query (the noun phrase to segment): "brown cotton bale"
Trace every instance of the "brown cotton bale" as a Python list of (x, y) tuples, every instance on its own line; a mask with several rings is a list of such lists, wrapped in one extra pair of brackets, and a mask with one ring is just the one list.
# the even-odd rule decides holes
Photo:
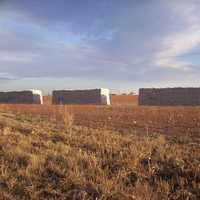
[(200, 88), (143, 88), (139, 90), (139, 105), (158, 106), (199, 106), (200, 104)]
[(0, 103), (5, 104), (40, 104), (42, 103), (41, 92), (39, 94), (38, 91), (28, 90), (26, 91), (16, 91), (4, 92), (0, 92)]
[(110, 105), (110, 98), (109, 91), (108, 89), (104, 89), (100, 88), (102, 89), (81, 90), (61, 90), (53, 91), (52, 98), (52, 103), (55, 104), (85, 104)]

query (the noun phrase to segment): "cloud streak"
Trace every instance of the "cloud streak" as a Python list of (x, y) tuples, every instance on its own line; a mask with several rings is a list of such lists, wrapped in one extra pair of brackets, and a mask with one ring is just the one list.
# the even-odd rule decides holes
[(172, 1), (117, 1), (94, 1), (90, 0), (82, 1), (68, 1), (60, 0), (55, 2), (51, 1), (6, 0), (0, 7), (0, 73), (6, 77), (5, 72), (18, 79), (31, 78), (42, 78), (45, 82), (45, 78), (60, 79), (68, 79), (76, 81), (87, 80), (92, 83), (101, 82), (115, 82), (116, 88), (123, 84), (140, 82), (141, 86), (147, 82), (160, 84), (163, 80), (167, 83), (173, 80), (175, 84), (185, 82), (191, 83), (191, 80), (200, 75), (199, 62), (190, 56), (194, 50), (200, 48), (200, 17), (198, 13), (200, 6), (198, 1), (182, 1), (178, 0)]
[[(155, 56), (155, 64), (158, 66), (171, 68), (175, 68), (185, 70), (191, 70), (191, 63), (189, 62), (181, 61), (181, 56), (188, 53), (200, 44), (200, 19), (197, 13), (198, 13), (195, 6), (195, 1), (191, 2), (186, 1), (188, 2), (183, 2), (179, 7), (175, 7), (176, 12), (182, 18), (183, 22), (183, 27), (180, 31), (174, 32), (173, 32), (163, 39), (161, 43), (161, 52), (157, 53)], [(172, 9), (174, 9), (174, 4), (172, 4)]]

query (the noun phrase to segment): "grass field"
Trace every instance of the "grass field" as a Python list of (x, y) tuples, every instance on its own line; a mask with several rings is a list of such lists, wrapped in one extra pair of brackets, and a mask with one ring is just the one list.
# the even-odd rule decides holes
[(46, 120), (43, 118), (23, 116), (1, 112), (0, 115), (0, 180), (0, 193), (1, 199), (72, 199), (130, 200), (133, 199), (141, 200), (146, 199), (179, 199), (183, 200), (188, 199), (200, 199), (200, 156), (200, 149), (197, 145), (187, 143), (187, 140), (179, 141), (173, 138), (167, 139), (163, 136), (139, 136), (132, 134), (122, 134), (118, 132), (85, 128), (73, 125), (73, 119), (66, 113), (58, 120), (53, 118)]
[(74, 119), (74, 124), (92, 128), (102, 128), (111, 130), (115, 130), (123, 132), (128, 132), (145, 135), (157, 133), (167, 135), (188, 136), (197, 138), (200, 134), (200, 107), (147, 107), (124, 105), (103, 106), (87, 105), (70, 105), (66, 106), (38, 105), (0, 105), (0, 109), (6, 111), (12, 111), (13, 113), (17, 113), (35, 116), (41, 116), (49, 118), (57, 116), (58, 118), (63, 111), (68, 112), (73, 115)]
[(126, 100), (114, 99), (116, 103), (111, 106), (80, 106), (75, 105), (65, 106), (50, 106), (50, 100), (44, 105), (0, 105), (0, 200), (26, 199), (93, 200), (184, 200), (200, 200), (200, 107), (140, 107), (127, 104), (127, 96)]

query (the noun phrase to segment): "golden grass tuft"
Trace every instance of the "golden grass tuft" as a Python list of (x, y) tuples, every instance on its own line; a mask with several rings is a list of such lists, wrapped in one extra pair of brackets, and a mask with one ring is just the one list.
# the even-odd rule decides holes
[(148, 137), (122, 133), (109, 130), (85, 128), (73, 125), (73, 117), (65, 110), (61, 110), (61, 119), (60, 117), (51, 121), (44, 118), (39, 119), (25, 115), (12, 115), (0, 112), (0, 199), (33, 199), (86, 200), (156, 200), (164, 199), (177, 200), (200, 200), (200, 145), (191, 143), (185, 139), (183, 143), (178, 141), (174, 137), (168, 138), (162, 135), (153, 135)]

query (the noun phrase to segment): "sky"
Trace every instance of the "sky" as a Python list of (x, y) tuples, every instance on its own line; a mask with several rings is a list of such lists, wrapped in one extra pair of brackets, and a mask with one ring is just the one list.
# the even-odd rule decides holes
[(82, 89), (106, 87), (115, 92), (138, 90), (137, 89), (143, 87), (198, 87), (200, 78), (200, 0), (195, 0), (82, 0), (0, 0), (0, 91), (30, 89), (35, 88), (43, 90), (45, 92), (50, 92), (55, 89)]

